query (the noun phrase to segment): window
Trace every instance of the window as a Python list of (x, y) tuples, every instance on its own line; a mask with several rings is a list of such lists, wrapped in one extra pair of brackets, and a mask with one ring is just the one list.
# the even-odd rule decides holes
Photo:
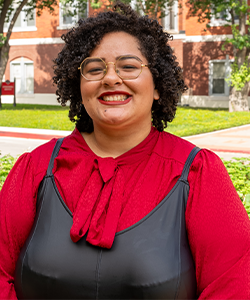
[[(214, 26), (223, 26), (231, 23), (231, 15), (229, 9), (225, 9), (220, 12), (217, 13), (216, 16), (212, 16), (211, 20), (209, 25), (213, 27)], [(235, 24), (238, 24), (239, 22), (239, 15), (235, 14), (234, 15), (234, 20)], [(247, 0), (245, 0), (245, 1), (247, 5)]]
[[(13, 32), (24, 31), (32, 31), (37, 30), (36, 25), (36, 18), (35, 9), (32, 13), (32, 14), (27, 17), (26, 14), (25, 7), (20, 13), (15, 23), (13, 28)], [(10, 21), (13, 16), (13, 12), (12, 14), (10, 17), (10, 18), (9, 22), (5, 23), (4, 24), (4, 32), (8, 32), (7, 31), (9, 24)]]
[(162, 25), (165, 30), (171, 31), (178, 32), (178, 1), (175, 1), (171, 6), (167, 6), (166, 8), (165, 17), (162, 18)]
[(214, 60), (209, 62), (209, 95), (214, 95), (229, 96), (230, 88), (228, 84), (225, 79), (226, 78), (230, 75), (231, 69), (231, 65), (233, 62), (233, 60), (229, 60), (227, 55), (226, 60)]
[(60, 11), (60, 26), (56, 29), (66, 29), (71, 27), (81, 18), (86, 18), (88, 15), (88, 1), (86, 4), (86, 9), (82, 12), (81, 13), (77, 7), (77, 4), (73, 5), (75, 6), (73, 8), (69, 3), (65, 4), (60, 3), (59, 5)]
[(33, 94), (34, 92), (34, 70), (33, 61), (30, 60), (22, 57), (15, 60), (10, 63), (10, 75), (11, 81), (14, 81), (14, 77), (16, 80), (16, 93), (21, 94), (25, 94), (23, 93), (29, 94)]
[(145, 4), (145, 0), (131, 0), (130, 4), (133, 10), (134, 10), (141, 16), (145, 15), (144, 14)]

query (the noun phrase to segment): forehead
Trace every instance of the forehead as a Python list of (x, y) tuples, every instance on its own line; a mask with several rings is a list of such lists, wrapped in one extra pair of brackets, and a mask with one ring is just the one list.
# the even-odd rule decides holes
[(104, 35), (99, 45), (93, 50), (90, 56), (95, 57), (101, 57), (108, 61), (109, 60), (115, 60), (115, 58), (123, 55), (132, 54), (138, 56), (140, 59), (145, 60), (144, 56), (140, 50), (139, 41), (133, 36), (125, 32), (114, 32)]

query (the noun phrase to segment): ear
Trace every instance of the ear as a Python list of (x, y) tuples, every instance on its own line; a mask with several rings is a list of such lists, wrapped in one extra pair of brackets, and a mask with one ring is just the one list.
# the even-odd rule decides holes
[(155, 100), (159, 100), (160, 96), (158, 90), (156, 89), (154, 89), (153, 98)]

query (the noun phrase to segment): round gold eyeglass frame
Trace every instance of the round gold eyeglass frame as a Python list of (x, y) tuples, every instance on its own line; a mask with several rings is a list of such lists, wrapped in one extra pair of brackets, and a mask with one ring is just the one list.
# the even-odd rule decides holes
[[(119, 70), (116, 69), (116, 63), (112, 62), (108, 62), (106, 63), (102, 58), (98, 57), (88, 57), (84, 59), (78, 68), (80, 70), (81, 76), (85, 78), (86, 80), (91, 81), (99, 81), (103, 79), (106, 76), (107, 72), (107, 67), (109, 64), (113, 64), (115, 67), (115, 71), (118, 77), (123, 80), (133, 80), (139, 77), (142, 72), (142, 68), (145, 67), (149, 67), (149, 65), (143, 64), (141, 64), (141, 70), (139, 74), (135, 77), (131, 78), (125, 78), (120, 76), (118, 72)], [(99, 59), (105, 64), (106, 68), (104, 69), (103, 76), (99, 79), (89, 79), (85, 77), (82, 73), (82, 68), (81, 68), (83, 63), (89, 58), (94, 59)], [(120, 56), (116, 61), (116, 62), (122, 58), (127, 57), (132, 57), (141, 62), (141, 60), (136, 56), (127, 55), (123, 56)]]

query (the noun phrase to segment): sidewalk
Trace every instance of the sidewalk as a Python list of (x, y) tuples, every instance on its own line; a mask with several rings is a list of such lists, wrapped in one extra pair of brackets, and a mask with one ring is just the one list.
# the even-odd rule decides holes
[[(250, 124), (242, 126), (193, 136), (185, 137), (183, 138), (200, 147), (209, 149), (217, 153), (221, 158), (230, 159), (233, 157), (250, 157)], [(39, 129), (16, 128), (4, 127), (0, 127), (0, 150), (4, 156), (8, 153), (12, 155), (21, 154), (26, 151), (30, 151), (40, 145), (53, 138), (57, 138), (69, 135), (72, 132), (66, 131)]]
[(228, 152), (241, 153), (250, 154), (250, 123), (249, 125), (245, 125), (237, 127), (222, 130), (193, 136), (185, 137), (183, 138), (193, 143), (202, 148), (206, 148), (214, 151), (221, 152)]

